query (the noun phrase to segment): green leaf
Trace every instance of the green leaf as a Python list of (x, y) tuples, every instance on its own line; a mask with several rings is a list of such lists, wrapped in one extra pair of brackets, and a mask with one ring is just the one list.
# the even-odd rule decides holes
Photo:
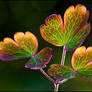
[(52, 64), (54, 65), (51, 65), (50, 69), (48, 71), (49, 75), (50, 75), (56, 79), (56, 80), (60, 80), (69, 79), (75, 76), (75, 74), (72, 69), (71, 67), (70, 69), (70, 67), (57, 64)]
[(66, 11), (64, 14), (64, 23), (60, 15), (56, 14), (53, 14), (46, 18), (45, 23), (46, 24), (42, 24), (40, 27), (40, 31), (41, 35), (43, 38), (43, 39), (52, 44), (56, 46), (64, 46), (66, 43), (66, 50), (69, 50), (67, 51), (74, 49), (82, 44), (82, 43), (90, 32), (90, 24), (87, 24), (88, 19), (89, 15), (89, 13), (85, 6), (78, 4), (74, 9), (74, 6), (70, 6)]
[(79, 31), (75, 33), (74, 37), (66, 44), (66, 50), (71, 50), (76, 48), (82, 44), (84, 40), (90, 32), (90, 24), (85, 24)]
[(43, 68), (47, 67), (46, 66), (50, 61), (52, 57), (52, 49), (48, 47), (47, 47), (45, 48), (44, 48), (39, 52), (35, 55), (31, 57), (31, 58), (25, 65), (26, 68), (34, 69), (35, 70)]
[(78, 48), (77, 48), (74, 53), (72, 57), (72, 66), (77, 73), (83, 78), (87, 80), (92, 80), (92, 47), (88, 47), (87, 49), (83, 46)]
[(35, 54), (38, 48), (38, 41), (34, 34), (33, 34), (30, 32), (26, 32), (25, 34), (22, 32), (18, 32), (14, 34), (14, 40), (10, 38), (6, 37), (8, 38), (4, 38), (4, 41), (1, 41), (0, 44), (0, 60), (9, 61), (10, 60), (14, 60), (18, 59), (27, 58)]
[(78, 48), (77, 48), (73, 54), (72, 59), (71, 63), (72, 61), (72, 66), (74, 69), (75, 70), (80, 71), (88, 62), (92, 61), (92, 47), (87, 48), (87, 49), (83, 46)]

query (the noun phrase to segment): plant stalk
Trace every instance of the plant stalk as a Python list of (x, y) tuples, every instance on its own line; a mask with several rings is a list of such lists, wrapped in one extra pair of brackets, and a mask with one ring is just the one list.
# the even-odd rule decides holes
[(55, 86), (54, 91), (54, 92), (58, 92), (59, 84), (55, 83), (54, 86)]
[(64, 65), (66, 53), (66, 48), (65, 50), (66, 44), (64, 44), (62, 56), (61, 63), (61, 65)]
[(40, 69), (41, 72), (51, 81), (52, 81), (53, 84), (57, 83), (54, 81), (56, 80), (54, 80), (42, 69)]

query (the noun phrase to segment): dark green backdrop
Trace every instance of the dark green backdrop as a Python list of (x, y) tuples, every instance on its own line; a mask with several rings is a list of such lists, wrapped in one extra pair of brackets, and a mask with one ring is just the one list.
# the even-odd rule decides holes
[[(48, 16), (52, 14), (60, 14), (63, 16), (64, 13), (67, 8), (71, 5), (82, 4), (86, 6), (90, 13), (89, 21), (91, 24), (92, 26), (92, 0), (63, 0), (65, 1), (59, 0), (42, 0), (38, 1), (34, 0), (30, 1), (23, 0), (15, 1), (11, 0), (9, 1), (0, 1), (0, 40), (2, 41), (4, 37), (9, 37), (13, 38), (14, 33), (22, 31), (23, 32), (30, 31), (35, 34), (38, 39), (39, 44), (39, 48), (38, 51), (47, 46), (53, 48), (53, 57), (51, 61), (47, 66), (45, 69), (46, 72), (47, 70), (51, 64), (56, 63), (60, 63), (60, 61), (62, 53), (62, 47), (56, 47), (44, 41), (40, 34), (40, 28), (39, 30), (40, 25), (44, 23), (44, 19)], [(27, 58), (26, 60), (14, 61), (7, 62), (1, 61), (0, 62), (0, 91), (53, 91), (53, 85), (38, 69), (37, 71), (35, 70), (25, 69), (24, 66), (25, 62), (27, 62)], [(61, 85), (62, 86), (58, 89), (61, 90), (68, 91), (72, 90), (76, 90), (76, 91), (80, 90), (85, 91), (92, 91), (92, 82), (88, 82), (84, 80), (80, 79), (78, 76), (74, 79), (72, 79)], [(90, 46), (92, 46), (92, 31), (83, 44), (84, 45), (87, 47)], [(71, 66), (71, 57), (73, 52), (68, 52), (67, 51), (65, 64)]]

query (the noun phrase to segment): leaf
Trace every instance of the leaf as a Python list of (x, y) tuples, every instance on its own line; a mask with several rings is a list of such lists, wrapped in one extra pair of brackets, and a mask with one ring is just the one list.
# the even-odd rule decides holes
[(92, 61), (89, 62), (79, 71), (78, 72), (83, 79), (90, 80), (92, 81)]
[(78, 48), (77, 48), (74, 53), (72, 57), (72, 65), (74, 69), (74, 71), (75, 69), (77, 73), (84, 79), (88, 80), (92, 80), (92, 47), (88, 47), (87, 49), (83, 46)]
[(45, 23), (46, 24), (42, 24), (40, 27), (40, 32), (42, 37), (48, 42), (56, 46), (63, 46), (64, 43), (63, 42), (64, 35), (63, 37), (64, 33), (63, 28), (63, 22), (61, 16), (56, 14), (53, 14), (51, 15), (50, 16), (46, 18)]
[(75, 36), (72, 38), (72, 40), (67, 43), (66, 48), (67, 51), (70, 51), (78, 47), (78, 46), (82, 46), (81, 45), (90, 32), (90, 24), (86, 24), (79, 30), (81, 31), (76, 32)]
[(48, 71), (49, 75), (53, 76), (56, 80), (60, 80), (69, 79), (73, 77), (74, 76), (75, 76), (74, 72), (73, 72), (72, 68), (71, 68), (67, 66), (56, 64), (52, 64), (54, 65), (51, 65), (49, 70)]
[(77, 5), (76, 5), (75, 9), (74, 6), (70, 6), (66, 11), (64, 15), (64, 27), (68, 36), (68, 39), (71, 39), (71, 36), (74, 36), (75, 32), (80, 30), (78, 29), (83, 26), (85, 23), (86, 25), (87, 19), (88, 21), (89, 12), (87, 11), (85, 6), (79, 4)]
[(83, 70), (83, 68), (88, 62), (92, 61), (92, 47), (87, 48), (87, 49), (83, 46), (78, 48), (77, 48), (73, 54), (72, 59), (72, 66), (74, 69), (75, 70), (80, 71), (82, 68)]
[(36, 37), (30, 32), (26, 32), (25, 34), (22, 32), (17, 32), (14, 36), (14, 40), (13, 40), (10, 38), (4, 38), (4, 41), (0, 42), (0, 60), (2, 60), (6, 61), (19, 59), (23, 58), (30, 57), (30, 56), (35, 54), (37, 50), (38, 46), (38, 42)]
[(85, 6), (78, 4), (74, 9), (74, 6), (70, 6), (66, 11), (64, 15), (64, 24), (61, 17), (62, 16), (55, 14), (53, 14), (46, 18), (45, 23), (46, 24), (42, 24), (40, 27), (40, 31), (41, 35), (43, 38), (43, 39), (52, 44), (56, 46), (64, 46), (62, 45), (66, 44), (66, 50), (69, 50), (67, 51), (71, 50), (76, 47), (80, 46), (87, 36), (89, 34), (90, 30), (90, 24), (87, 24), (89, 13)]
[(46, 67), (46, 63), (47, 65), (50, 61), (52, 57), (52, 49), (48, 47), (47, 47), (45, 48), (44, 48), (39, 52), (35, 55), (31, 57), (31, 59), (25, 64), (25, 68), (28, 68), (36, 70), (38, 69), (45, 68)]

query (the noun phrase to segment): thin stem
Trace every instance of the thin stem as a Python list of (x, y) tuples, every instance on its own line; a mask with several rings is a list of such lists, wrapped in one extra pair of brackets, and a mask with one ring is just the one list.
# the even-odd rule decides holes
[(53, 84), (55, 85), (54, 92), (58, 92), (59, 84)]
[(43, 69), (40, 69), (41, 72), (51, 81), (53, 81), (51, 82), (55, 84), (56, 83), (55, 80), (54, 80), (46, 73), (45, 72)]
[(75, 75), (71, 77), (70, 78), (64, 79), (60, 81), (59, 80), (59, 84), (62, 84), (72, 78), (75, 78)]
[(69, 80), (70, 79), (65, 79), (61, 81), (59, 81), (59, 84), (63, 84), (65, 82)]
[(66, 45), (66, 43), (63, 48), (63, 52), (61, 61), (61, 65), (65, 65), (64, 64), (66, 53), (66, 48), (65, 50)]

